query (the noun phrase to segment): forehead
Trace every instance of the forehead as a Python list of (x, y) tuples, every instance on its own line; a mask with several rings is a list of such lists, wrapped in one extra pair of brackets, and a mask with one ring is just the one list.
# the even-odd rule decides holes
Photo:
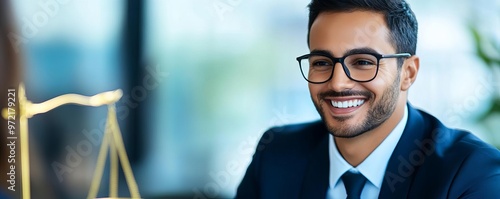
[(333, 55), (338, 57), (344, 55), (345, 52), (352, 49), (361, 48), (371, 48), (382, 54), (394, 53), (394, 49), (392, 45), (389, 41), (389, 32), (383, 14), (369, 11), (355, 11), (353, 12), (326, 12), (320, 13), (312, 25), (310, 32), (310, 50), (327, 50), (333, 53)]

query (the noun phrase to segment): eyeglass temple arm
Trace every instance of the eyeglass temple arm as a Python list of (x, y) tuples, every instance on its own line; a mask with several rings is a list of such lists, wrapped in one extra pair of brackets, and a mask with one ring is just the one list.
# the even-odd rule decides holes
[(397, 54), (392, 54), (386, 55), (382, 55), (381, 58), (392, 58), (407, 57), (411, 57), (411, 54), (409, 53), (401, 53)]

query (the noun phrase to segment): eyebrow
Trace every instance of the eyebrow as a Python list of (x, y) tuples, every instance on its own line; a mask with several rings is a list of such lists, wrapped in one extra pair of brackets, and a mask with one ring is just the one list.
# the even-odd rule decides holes
[[(345, 51), (342, 56), (345, 56), (354, 54), (371, 53), (376, 54), (380, 54), (375, 50), (371, 48), (367, 47), (362, 47), (364, 48), (356, 48)], [(311, 54), (328, 55), (332, 57), (334, 57), (332, 52), (328, 50), (317, 49), (313, 49), (310, 53)]]

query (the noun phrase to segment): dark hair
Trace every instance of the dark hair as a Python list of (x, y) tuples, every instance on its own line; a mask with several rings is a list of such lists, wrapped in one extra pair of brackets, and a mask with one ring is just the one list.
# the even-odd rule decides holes
[(309, 38), (311, 27), (313, 23), (320, 13), (325, 12), (349, 12), (361, 10), (364, 11), (371, 11), (381, 13), (384, 15), (390, 34), (390, 39), (397, 52), (395, 53), (409, 53), (414, 56), (416, 52), (418, 25), (415, 15), (408, 4), (405, 0), (312, 0), (309, 6), (309, 13), (308, 36), (307, 40), (309, 45)]

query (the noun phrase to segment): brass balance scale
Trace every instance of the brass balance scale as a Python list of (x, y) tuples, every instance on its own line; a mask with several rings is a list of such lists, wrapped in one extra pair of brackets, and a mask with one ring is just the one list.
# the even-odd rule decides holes
[[(60, 106), (67, 104), (75, 104), (85, 106), (97, 107), (107, 105), (108, 111), (106, 126), (99, 152), (95, 170), (87, 198), (90, 199), (96, 198), (102, 177), (109, 148), (110, 160), (110, 171), (109, 194), (109, 198), (118, 198), (118, 178), (119, 162), (121, 164), (130, 193), (131, 198), (141, 198), (126, 152), (116, 115), (115, 103), (124, 95), (120, 89), (113, 91), (104, 92), (93, 96), (86, 96), (74, 94), (68, 94), (59, 96), (39, 104), (33, 103), (26, 98), (25, 89), (22, 83), (18, 88), (19, 119), (21, 154), (21, 161), (22, 199), (31, 199), (30, 186), (29, 149), (28, 119), (38, 114), (42, 114)], [(6, 120), (8, 116), (7, 109), (2, 110), (2, 115)]]

